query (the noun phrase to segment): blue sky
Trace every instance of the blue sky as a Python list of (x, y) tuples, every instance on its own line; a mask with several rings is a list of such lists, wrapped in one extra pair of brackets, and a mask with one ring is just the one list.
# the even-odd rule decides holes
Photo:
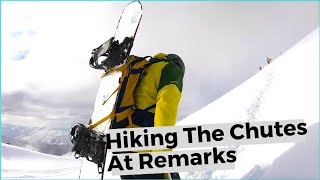
[[(55, 128), (69, 128), (73, 123), (78, 122), (86, 123), (92, 111), (101, 71), (92, 69), (88, 66), (91, 50), (99, 45), (113, 35), (120, 15), (127, 2), (12, 2), (4, 1), (1, 6), (2, 36), (2, 95), (3, 99), (2, 110), (2, 121), (8, 123), (35, 126), (47, 126)], [(210, 103), (246, 80), (259, 71), (259, 66), (266, 66), (266, 55), (274, 59), (318, 27), (319, 4), (315, 2), (202, 2), (143, 2), (144, 14), (136, 38), (132, 53), (140, 56), (153, 55), (159, 52), (170, 53), (176, 53), (182, 57), (186, 65), (183, 94), (180, 105), (178, 118), (180, 120)]]

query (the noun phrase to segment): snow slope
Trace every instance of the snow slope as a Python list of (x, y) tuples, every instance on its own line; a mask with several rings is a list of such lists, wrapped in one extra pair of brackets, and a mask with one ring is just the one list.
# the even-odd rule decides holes
[(222, 97), (178, 123), (178, 125), (203, 124), (208, 124), (234, 122), (271, 120), (273, 121), (295, 119), (303, 119), (307, 123), (308, 133), (305, 142), (239, 146), (235, 170), (221, 171), (214, 171), (181, 173), (184, 178), (294, 178), (319, 178), (319, 133), (318, 126), (319, 116), (318, 116), (319, 104), (319, 27), (304, 39), (251, 78)]
[(319, 167), (319, 145), (316, 137), (320, 136), (319, 135), (319, 123), (314, 123), (316, 124), (311, 125), (309, 129), (308, 128), (308, 133), (304, 142), (298, 143), (294, 146), (284, 153), (273, 162), (272, 166), (270, 166), (262, 177), (263, 178), (290, 178), (288, 179), (294, 178), (301, 177), (308, 179), (319, 177), (319, 173), (316, 168)]
[(2, 124), (2, 143), (4, 143), (13, 145), (48, 154), (57, 155), (62, 155), (67, 153), (71, 151), (72, 147), (69, 137), (69, 131), (57, 130), (52, 129), (43, 127), (42, 128), (36, 127), (30, 127), (20, 126), (8, 124)]
[(45, 154), (33, 151), (23, 148), (5, 144), (2, 143), (2, 173), (1, 171), (2, 178), (46, 178), (44, 179), (53, 178), (76, 178), (79, 176), (79, 172), (81, 161), (73, 158), (68, 158)]
[[(52, 179), (77, 179), (81, 176), (81, 179), (93, 179), (91, 178), (99, 179), (100, 177), (97, 172), (97, 166), (92, 163), (82, 159), (76, 159), (69, 154), (68, 156), (58, 156), (45, 154), (19, 147), (2, 143), (2, 156), (1, 154), (2, 165), (1, 174), (2, 178), (29, 178)], [(105, 179), (119, 179), (119, 176), (112, 176), (110, 172), (105, 172)], [(110, 159), (109, 155), (107, 159)]]

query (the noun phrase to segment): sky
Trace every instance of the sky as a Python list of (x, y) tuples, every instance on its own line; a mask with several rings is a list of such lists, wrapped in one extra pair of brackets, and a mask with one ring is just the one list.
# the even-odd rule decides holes
[[(102, 71), (91, 69), (88, 64), (92, 49), (97, 47), (114, 34), (121, 12), (128, 2), (10, 2), (6, 1), (1, 3), (1, 77), (2, 99), (2, 122), (20, 125), (33, 126), (43, 126), (68, 129), (72, 124), (78, 122), (87, 123), (92, 111), (100, 77)], [(178, 121), (198, 110), (220, 97), (258, 72), (260, 66), (264, 67), (266, 63), (266, 56), (275, 59), (319, 26), (319, 3), (315, 2), (165, 2), (142, 2), (144, 12), (131, 54), (140, 56), (153, 55), (159, 52), (178, 54), (185, 61), (186, 71), (182, 97), (179, 108)]]

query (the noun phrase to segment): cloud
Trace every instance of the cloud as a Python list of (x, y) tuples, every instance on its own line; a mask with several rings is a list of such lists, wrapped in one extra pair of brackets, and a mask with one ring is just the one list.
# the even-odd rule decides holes
[(37, 34), (36, 31), (32, 30), (29, 29), (29, 30), (18, 31), (14, 32), (11, 33), (12, 38), (17, 39), (22, 39), (23, 37), (34, 36)]
[[(93, 101), (72, 102), (72, 98), (69, 98), (70, 101), (66, 101), (67, 98), (60, 95), (53, 96), (52, 94), (32, 94), (28, 92), (24, 91), (25, 92), (3, 93), (2, 96), (2, 108), (3, 114), (6, 122), (10, 122), (14, 124), (18, 124), (38, 126), (43, 126), (50, 125), (50, 127), (71, 127), (72, 123), (79, 122), (88, 123), (90, 116), (90, 109), (93, 105)], [(9, 118), (14, 116), (14, 119)]]
[(17, 54), (14, 54), (13, 60), (21, 60), (25, 59), (28, 54), (29, 54), (30, 50), (31, 49), (22, 49), (24, 50), (19, 50), (15, 53)]

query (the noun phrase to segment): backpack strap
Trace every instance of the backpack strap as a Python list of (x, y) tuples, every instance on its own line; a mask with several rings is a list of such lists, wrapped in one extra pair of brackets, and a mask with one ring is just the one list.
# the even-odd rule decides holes
[[(135, 56), (130, 56), (128, 60), (128, 63), (119, 68), (118, 70), (122, 72), (122, 77), (120, 77), (119, 82), (119, 86), (114, 91), (103, 103), (104, 104), (109, 100), (111, 96), (113, 96), (117, 91), (118, 93), (117, 98), (118, 100), (119, 94), (119, 89), (120, 91), (123, 86), (122, 81), (123, 83), (124, 79), (128, 73), (129, 65), (135, 60)], [(111, 119), (112, 121), (115, 117), (116, 113), (116, 109), (114, 107), (113, 109), (107, 116), (93, 124), (92, 125), (92, 121), (90, 118), (89, 124), (89, 128), (92, 129), (98, 126), (107, 120)], [(103, 76), (104, 77), (106, 74)], [(117, 104), (117, 101), (116, 102)]]
[(134, 99), (133, 95), (134, 91), (142, 76), (149, 62), (147, 59), (149, 57), (136, 57), (132, 56), (134, 57), (128, 62), (128, 66), (126, 71), (124, 72), (122, 78), (121, 76), (120, 83), (121, 85), (119, 90), (118, 93), (117, 99), (114, 107), (115, 109), (115, 116), (113, 120), (111, 128), (123, 128), (129, 126), (129, 127), (133, 127), (133, 121), (131, 116), (135, 112), (136, 108)]
[[(152, 64), (165, 61), (170, 62), (170, 60), (153, 58), (149, 56), (141, 57), (129, 56), (128, 62), (117, 70), (122, 71), (122, 75), (119, 80), (119, 87), (113, 92), (111, 96), (118, 92), (115, 104), (113, 109), (111, 113), (104, 118), (89, 126), (90, 129), (93, 129), (107, 120), (112, 120), (110, 128), (112, 129), (129, 127), (133, 127), (133, 124), (143, 127), (148, 127), (153, 126), (154, 113), (148, 111), (156, 107), (156, 103), (142, 110), (140, 109), (136, 109), (135, 102), (133, 97), (133, 93), (139, 81), (143, 75), (146, 68)], [(110, 97), (104, 102), (105, 103), (108, 101)]]
[(154, 104), (144, 109), (144, 111), (148, 111), (156, 107), (156, 104)]
[(111, 113), (102, 119), (93, 124), (92, 124), (87, 128), (92, 129), (96, 127), (104, 122), (109, 119), (113, 119), (111, 118), (114, 117), (115, 112), (114, 108)]

